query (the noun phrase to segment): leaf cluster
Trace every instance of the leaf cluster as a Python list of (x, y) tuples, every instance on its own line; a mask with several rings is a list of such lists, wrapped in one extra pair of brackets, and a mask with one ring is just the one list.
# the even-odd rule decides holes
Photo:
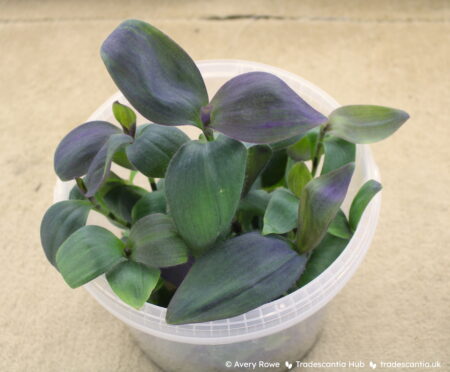
[[(139, 309), (147, 302), (167, 307), (167, 322), (173, 324), (200, 322), (226, 318), (241, 314), (300, 288), (322, 273), (343, 251), (356, 229), (366, 207), (382, 185), (370, 179), (358, 190), (347, 215), (341, 208), (349, 187), (355, 167), (356, 144), (377, 142), (395, 132), (408, 117), (404, 111), (380, 106), (358, 105), (340, 107), (326, 117), (306, 102), (282, 80), (274, 75), (260, 71), (238, 75), (226, 82), (210, 100), (200, 72), (188, 54), (165, 34), (145, 22), (129, 19), (117, 27), (101, 46), (101, 56), (112, 78), (130, 104), (115, 102), (111, 109), (119, 126), (105, 121), (92, 121), (78, 126), (63, 138), (55, 152), (54, 163), (56, 173), (62, 181), (76, 180), (70, 199), (55, 204), (48, 209), (41, 224), (41, 241), (48, 260), (55, 266), (69, 286), (76, 288), (103, 274), (118, 297), (131, 306)], [(119, 237), (101, 226), (85, 225), (90, 212), (102, 213), (123, 232)], [(192, 125), (202, 130), (199, 140), (191, 140), (177, 126)], [(131, 178), (123, 179), (110, 170), (113, 163), (129, 170)], [(133, 179), (138, 172), (149, 179), (149, 189), (135, 185)], [(148, 124), (138, 125), (135, 110), (148, 120)]]

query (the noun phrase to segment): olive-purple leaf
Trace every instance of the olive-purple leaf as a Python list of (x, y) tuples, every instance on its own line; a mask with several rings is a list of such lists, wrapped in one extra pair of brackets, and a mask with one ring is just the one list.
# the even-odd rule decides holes
[(118, 264), (111, 270), (106, 273), (107, 280), (115, 294), (122, 300), (129, 305), (137, 309), (141, 308), (145, 303), (156, 286), (160, 275), (160, 271), (154, 268), (150, 268), (140, 263), (139, 263), (128, 260)]
[(117, 27), (104, 42), (101, 48), (101, 56), (113, 80), (133, 107), (146, 118), (158, 124), (171, 125), (182, 125), (189, 124), (201, 126), (200, 113), (201, 107), (208, 104), (208, 97), (204, 82), (196, 65), (186, 52), (164, 33), (147, 23), (137, 20), (127, 20)]
[(120, 129), (112, 124), (104, 121), (91, 121), (77, 127), (67, 134), (60, 143), (57, 148), (54, 157), (54, 167), (57, 174), (61, 180), (65, 181), (80, 177), (86, 174), (93, 159), (102, 147), (107, 141), (111, 135), (120, 133)]
[(354, 143), (349, 142), (337, 137), (329, 136), (323, 143), (325, 155), (323, 164), (321, 174), (325, 174), (344, 165), (355, 161), (356, 151), (356, 147)]
[(72, 288), (76, 288), (90, 281), (100, 275), (110, 270), (117, 264), (126, 260), (124, 249), (125, 245), (122, 241), (109, 231), (99, 226), (88, 225), (80, 228), (71, 235), (60, 247), (56, 255), (56, 265), (68, 285)]
[(147, 126), (140, 131), (136, 137), (134, 143), (126, 148), (127, 157), (135, 167), (142, 173), (148, 177), (161, 178), (165, 177), (165, 173), (169, 163), (173, 156), (183, 144), (189, 141), (189, 137), (178, 128), (153, 124)]
[(92, 197), (98, 190), (108, 176), (114, 154), (128, 144), (133, 143), (133, 138), (124, 134), (113, 134), (98, 152), (92, 161), (89, 167), (85, 181), (87, 189), (86, 197)]
[(243, 141), (253, 143), (272, 143), (285, 140), (291, 137), (305, 133), (309, 130), (328, 121), (325, 117), (313, 108), (293, 91), (286, 83), (275, 75), (264, 72), (248, 72), (231, 79), (221, 87), (211, 101), (211, 121), (210, 126), (214, 129), (221, 132), (230, 137)]
[(320, 242), (325, 235), (329, 226), (339, 211), (339, 209), (346, 195), (353, 174), (355, 163), (350, 163), (310, 181), (303, 190), (300, 200), (298, 224), (299, 228), (299, 234), (297, 238), (297, 245), (299, 252), (304, 253), (314, 249)]
[(89, 212), (91, 209), (91, 205), (88, 201), (74, 200), (66, 200), (54, 204), (46, 212), (41, 223), (40, 232), (41, 242), (47, 258), (52, 265), (56, 266), (56, 262), (55, 259), (58, 249), (71, 234), (80, 228), (85, 225)]
[(272, 149), (267, 145), (255, 145), (247, 148), (247, 161), (245, 173), (245, 179), (242, 194), (243, 197), (249, 192), (255, 181), (264, 169), (270, 160), (272, 155)]
[(317, 277), (329, 267), (339, 256), (343, 251), (349, 242), (349, 239), (342, 239), (327, 233), (319, 245), (315, 248), (307, 262), (305, 269), (297, 283), (298, 288), (302, 287)]
[(247, 152), (243, 144), (221, 134), (217, 139), (211, 142), (204, 143), (197, 141), (190, 141), (181, 147), (172, 159), (167, 170), (165, 181), (165, 192), (169, 212), (180, 235), (192, 250), (195, 256), (200, 255), (210, 248), (219, 237), (225, 235), (229, 231), (232, 220), (238, 206), (244, 182)]
[(293, 251), (287, 242), (279, 239), (264, 237), (257, 233), (248, 233), (218, 244), (195, 262), (184, 280), (176, 292), (167, 309), (166, 321), (171, 324), (195, 323), (228, 318), (244, 313), (277, 298), (287, 291), (299, 277), (306, 265), (306, 258)]
[(332, 112), (329, 117), (329, 126), (330, 124), (329, 134), (343, 139), (356, 144), (367, 144), (376, 142), (384, 139), (394, 133), (409, 117), (408, 113), (402, 110), (382, 106), (368, 105), (350, 105), (341, 107)]
[(155, 213), (146, 216), (138, 220), (131, 228), (129, 238), (132, 245), (132, 257), (135, 261), (140, 262), (148, 266), (157, 268), (174, 266), (184, 263), (188, 260), (188, 248), (177, 232), (172, 220), (169, 216), (159, 213)]
[(355, 231), (365, 209), (375, 195), (382, 189), (382, 185), (378, 182), (374, 180), (370, 180), (363, 184), (354, 198), (351, 205), (349, 215), (349, 220), (350, 228)]

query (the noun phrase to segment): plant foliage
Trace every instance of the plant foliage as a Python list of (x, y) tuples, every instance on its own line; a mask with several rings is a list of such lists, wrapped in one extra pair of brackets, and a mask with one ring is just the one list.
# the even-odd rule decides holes
[[(131, 307), (140, 308), (148, 302), (167, 307), (167, 322), (174, 324), (202, 322), (236, 316), (289, 293), (312, 281), (336, 260), (354, 234), (366, 208), (382, 186), (374, 180), (368, 180), (357, 193), (348, 212), (341, 206), (346, 197), (357, 161), (355, 144), (371, 143), (385, 138), (395, 132), (409, 117), (401, 110), (378, 106), (360, 105), (338, 107), (327, 117), (310, 105), (280, 78), (261, 70), (235, 76), (224, 84), (212, 98), (208, 97), (204, 80), (195, 63), (183, 49), (161, 31), (143, 21), (127, 20), (114, 30), (101, 46), (101, 56), (112, 78), (128, 102), (114, 102), (111, 109), (119, 126), (101, 120), (81, 124), (64, 137), (54, 153), (55, 173), (64, 181), (76, 181), (69, 200), (57, 203), (48, 209), (41, 223), (41, 240), (47, 259), (55, 266), (70, 287), (78, 287), (104, 274), (115, 294)], [(111, 223), (121, 228), (121, 235), (116, 235), (103, 227), (85, 224), (91, 210), (105, 215)], [(194, 125), (202, 131), (200, 138), (192, 140), (177, 126)], [(111, 166), (129, 168), (130, 178), (124, 179), (111, 172)], [(133, 181), (137, 172), (149, 180), (149, 187), (136, 186)], [(139, 125), (135, 110), (151, 122)]]

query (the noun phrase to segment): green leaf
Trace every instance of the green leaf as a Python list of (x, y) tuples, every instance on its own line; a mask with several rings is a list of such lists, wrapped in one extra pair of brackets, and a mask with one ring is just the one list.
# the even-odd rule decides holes
[(299, 201), (296, 196), (287, 190), (281, 188), (274, 191), (266, 209), (264, 217), (264, 222), (263, 235), (272, 234), (282, 234), (290, 231), (297, 226), (297, 218)]
[(116, 265), (126, 259), (124, 255), (124, 243), (109, 231), (99, 226), (84, 226), (73, 233), (60, 247), (56, 255), (56, 264), (64, 279), (70, 287), (75, 288), (80, 286), (88, 282), (102, 274), (110, 270)]
[(320, 242), (324, 236), (330, 224), (333, 220), (338, 212), (347, 192), (354, 169), (354, 163), (350, 163), (342, 167), (312, 180), (307, 184), (302, 193), (300, 201), (298, 225), (299, 227), (299, 233), (297, 239), (297, 246), (300, 252), (305, 253), (315, 248)]
[(103, 208), (107, 209), (107, 207), (104, 201), (104, 196), (113, 188), (120, 185), (127, 185), (126, 181), (113, 172), (110, 171), (107, 177), (100, 188), (98, 190), (94, 196), (96, 200)]
[(239, 210), (245, 212), (260, 216), (264, 216), (267, 207), (270, 199), (272, 195), (267, 192), (263, 190), (252, 190), (239, 202)]
[(401, 110), (382, 106), (364, 105), (352, 105), (341, 107), (333, 111), (329, 116), (330, 134), (353, 143), (366, 144), (379, 141), (393, 134), (409, 117), (407, 113)]
[(86, 197), (91, 197), (96, 193), (108, 176), (114, 154), (126, 145), (133, 142), (133, 138), (124, 134), (113, 134), (102, 147), (92, 161), (91, 165), (89, 167), (85, 180), (85, 182), (87, 189)]
[[(95, 195), (95, 198), (100, 205), (106, 208), (106, 206), (103, 201), (104, 195), (110, 191), (114, 187), (118, 185), (125, 185), (126, 181), (121, 178), (116, 174), (114, 172), (110, 172), (107, 178), (99, 189)], [(78, 185), (74, 185), (72, 189), (69, 194), (69, 200), (88, 200), (81, 190)]]
[(307, 183), (311, 181), (312, 177), (310, 172), (307, 166), (302, 162), (296, 162), (292, 167), (289, 172), (287, 181), (289, 189), (299, 198), (300, 198), (302, 192)]
[(160, 280), (156, 287), (153, 291), (150, 297), (147, 301), (152, 304), (156, 305), (160, 307), (167, 308), (168, 305), (175, 291), (176, 287), (172, 287), (168, 281), (162, 278), (162, 273), (160, 279)]
[(115, 101), (112, 106), (113, 114), (116, 119), (125, 129), (130, 130), (132, 127), (136, 125), (136, 115), (132, 109), (127, 106), (122, 104), (117, 101)]
[(196, 261), (176, 292), (167, 309), (166, 321), (171, 324), (195, 323), (228, 318), (244, 313), (277, 298), (287, 291), (298, 278), (304, 268), (306, 261), (305, 256), (300, 256), (290, 248), (289, 244), (281, 240), (262, 236), (256, 233), (248, 233), (226, 241), (214, 247)]
[(85, 225), (91, 206), (89, 202), (77, 200), (68, 200), (59, 202), (51, 206), (45, 214), (41, 223), (40, 230), (41, 243), (47, 258), (52, 265), (56, 266), (55, 258), (58, 250), (62, 243), (74, 232)]
[(149, 193), (146, 190), (137, 186), (132, 185), (120, 184), (120, 183), (110, 188), (111, 189), (104, 195), (103, 200), (106, 206), (112, 213), (128, 223), (132, 223), (132, 211), (134, 207), (141, 198), (142, 198)]
[(303, 161), (310, 160), (311, 158), (311, 148), (312, 146), (310, 140), (308, 136), (304, 136), (302, 139), (293, 145), (289, 146), (287, 150), (288, 156), (292, 159), (296, 161)]
[(188, 250), (186, 245), (177, 232), (170, 217), (162, 214), (152, 214), (142, 218), (135, 223), (131, 229), (129, 237), (132, 247), (132, 257), (135, 261), (140, 262), (148, 266), (156, 268), (174, 266), (186, 262), (188, 258)]
[(317, 277), (331, 265), (342, 252), (350, 241), (346, 239), (341, 239), (330, 234), (326, 234), (320, 244), (315, 248), (307, 262), (306, 267), (297, 284), (299, 288), (310, 282)]
[(205, 85), (201, 75), (194, 62), (185, 51), (166, 35), (159, 30), (147, 23), (137, 20), (127, 20), (118, 26), (104, 42), (101, 48), (101, 56), (113, 80), (132, 106), (146, 118), (158, 124), (171, 125), (184, 125), (189, 124), (201, 126), (200, 117), (200, 111), (201, 107), (208, 104), (208, 97)]
[(271, 147), (267, 145), (256, 145), (250, 147), (247, 152), (247, 160), (244, 185), (242, 193), (243, 197), (247, 194), (257, 178), (261, 173), (270, 160), (272, 153)]
[(284, 140), (268, 144), (271, 147), (272, 151), (276, 151), (280, 150), (285, 149), (299, 141), (304, 135), (305, 134), (301, 134), (286, 139)]
[(331, 171), (339, 168), (347, 164), (355, 161), (356, 149), (355, 144), (351, 143), (339, 138), (328, 136), (323, 143), (325, 151), (324, 163), (322, 169), (321, 174), (325, 174)]
[[(127, 151), (126, 153), (126, 148), (121, 148), (114, 154), (113, 158), (113, 162), (125, 168), (132, 170), (136, 170), (136, 167), (132, 164), (128, 158)], [(135, 137), (139, 137), (145, 128), (151, 124), (146, 123), (148, 124), (144, 124), (137, 126), (134, 135)]]
[(143, 196), (134, 206), (131, 213), (132, 221), (133, 223), (137, 221), (141, 218), (150, 214), (155, 213), (166, 213), (166, 202), (165, 195), (163, 191), (158, 189), (157, 191), (150, 192)]
[(78, 186), (78, 185), (75, 184), (72, 188), (69, 194), (69, 200), (86, 200), (86, 198)]
[(127, 169), (134, 170), (136, 170), (135, 166), (130, 162), (126, 153), (126, 149), (125, 148), (121, 148), (114, 154), (113, 158), (113, 162)]
[(106, 274), (107, 280), (115, 294), (122, 300), (129, 305), (137, 309), (142, 307), (150, 296), (157, 283), (160, 276), (160, 271), (157, 269), (149, 268), (142, 264), (128, 260), (119, 264)]
[(165, 181), (164, 179), (160, 179), (157, 183), (157, 190), (160, 191), (164, 191), (165, 189)]
[(287, 155), (286, 150), (280, 150), (272, 153), (272, 157), (267, 165), (263, 171), (261, 175), (261, 181), (262, 187), (267, 188), (271, 187), (279, 183), (284, 178), (287, 161)]
[(165, 176), (167, 166), (174, 155), (183, 144), (189, 141), (189, 137), (177, 128), (152, 124), (144, 128), (137, 136), (134, 143), (126, 148), (126, 152), (130, 161), (138, 170), (148, 177), (153, 177), (157, 178)]
[(195, 255), (201, 255), (215, 242), (218, 237), (228, 231), (239, 202), (244, 180), (247, 153), (244, 144), (224, 136), (219, 136), (215, 141), (204, 143), (197, 141), (190, 141), (177, 152), (169, 165), (165, 182), (165, 191), (169, 210), (178, 231)]
[(350, 239), (352, 235), (352, 230), (351, 232), (350, 227), (347, 218), (344, 213), (340, 208), (336, 216), (331, 223), (328, 229), (328, 233), (337, 237), (344, 239)]
[(319, 128), (315, 128), (308, 132), (297, 142), (293, 144), (287, 148), (287, 153), (290, 158), (296, 161), (305, 161), (310, 160), (313, 158), (319, 132)]
[[(241, 226), (243, 232), (247, 232), (257, 230), (261, 230), (259, 226), (263, 227), (263, 218), (268, 204), (271, 197), (271, 194), (263, 190), (257, 190), (253, 189), (240, 201), (237, 214), (237, 220)], [(257, 222), (257, 226), (255, 225)]]
[(365, 209), (374, 196), (382, 189), (382, 185), (378, 182), (374, 180), (369, 180), (362, 186), (356, 195), (352, 202), (350, 209), (349, 218), (350, 228), (355, 231), (362, 215)]
[(288, 188), (288, 176), (290, 171), (296, 162), (289, 157), (288, 157), (286, 165), (284, 177), (283, 182), (279, 185), (277, 186), (281, 186), (283, 187)]

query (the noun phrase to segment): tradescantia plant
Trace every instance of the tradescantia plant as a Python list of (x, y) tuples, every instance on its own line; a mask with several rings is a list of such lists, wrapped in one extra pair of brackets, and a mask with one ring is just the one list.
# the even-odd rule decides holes
[[(177, 324), (208, 321), (236, 316), (293, 291), (311, 281), (331, 264), (345, 248), (356, 229), (364, 209), (382, 186), (372, 179), (360, 187), (347, 215), (340, 209), (354, 172), (355, 144), (372, 143), (388, 137), (409, 118), (403, 110), (367, 105), (342, 106), (326, 117), (303, 100), (280, 78), (265, 72), (250, 72), (232, 78), (210, 99), (201, 75), (192, 59), (170, 38), (149, 24), (130, 19), (117, 27), (101, 46), (101, 56), (112, 78), (133, 108), (152, 123), (137, 126), (133, 109), (117, 101), (111, 109), (121, 128), (102, 120), (89, 122), (74, 129), (64, 137), (56, 150), (54, 159), (55, 171), (62, 181), (76, 180), (69, 199), (55, 204), (46, 212), (41, 225), (41, 240), (47, 258), (59, 271), (69, 286), (78, 287), (103, 274), (116, 294), (129, 305), (139, 309), (147, 302), (167, 307), (167, 323)], [(123, 231), (120, 237), (100, 226), (85, 225), (90, 212), (100, 212)], [(198, 140), (191, 140), (176, 126), (191, 125), (198, 127), (203, 133)], [(138, 171), (148, 178), (151, 191), (133, 184), (133, 178)], [(112, 162), (130, 170), (131, 178), (123, 179), (111, 171)]]

